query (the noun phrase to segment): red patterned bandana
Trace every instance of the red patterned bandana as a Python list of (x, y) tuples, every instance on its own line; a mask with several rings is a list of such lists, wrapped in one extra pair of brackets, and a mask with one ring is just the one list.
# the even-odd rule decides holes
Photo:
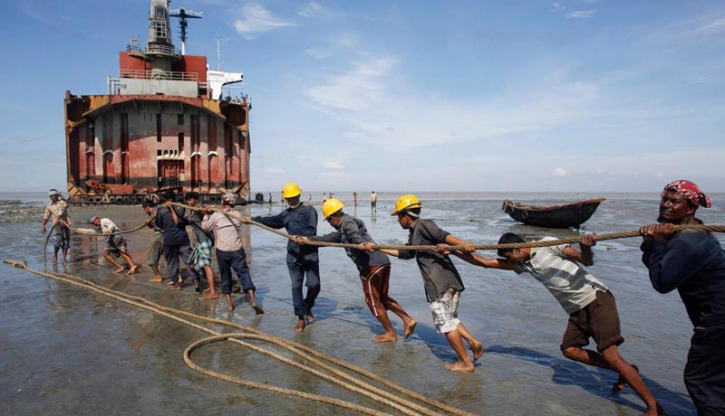
[(690, 181), (686, 180), (676, 180), (665, 186), (661, 196), (663, 196), (670, 190), (674, 191), (681, 195), (686, 199), (692, 202), (696, 207), (701, 205), (706, 208), (711, 208), (711, 200), (701, 191), (697, 185)]

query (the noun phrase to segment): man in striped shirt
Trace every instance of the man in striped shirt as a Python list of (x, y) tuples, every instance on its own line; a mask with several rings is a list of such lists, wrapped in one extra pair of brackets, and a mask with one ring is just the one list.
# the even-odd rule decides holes
[[(509, 270), (514, 270), (517, 274), (528, 273), (541, 282), (554, 296), (569, 316), (568, 324), (561, 345), (562, 354), (571, 360), (617, 372), (620, 376), (611, 389), (612, 394), (618, 394), (628, 383), (646, 404), (647, 410), (643, 415), (652, 416), (664, 413), (639, 375), (637, 368), (626, 361), (619, 355), (618, 347), (624, 340), (620, 332), (620, 321), (614, 297), (605, 285), (578, 264), (589, 266), (593, 264), (593, 255), (591, 247), (596, 244), (596, 235), (584, 235), (581, 241), (579, 250), (567, 245), (527, 248), (499, 249), (497, 254), (505, 259), (493, 259), (471, 253), (455, 252), (459, 257), (478, 266)], [(525, 243), (521, 237), (512, 233), (506, 233), (499, 239), (499, 244)], [(597, 345), (597, 351), (583, 349), (592, 337)], [(546, 237), (542, 241), (557, 240), (552, 237)]]

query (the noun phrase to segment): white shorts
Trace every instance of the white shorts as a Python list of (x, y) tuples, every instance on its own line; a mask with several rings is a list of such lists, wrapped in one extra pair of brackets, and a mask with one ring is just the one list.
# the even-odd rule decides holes
[(460, 294), (460, 292), (450, 288), (440, 299), (429, 303), (430, 309), (432, 313), (434, 324), (437, 332), (444, 334), (456, 330), (460, 321), (457, 316), (458, 305)]

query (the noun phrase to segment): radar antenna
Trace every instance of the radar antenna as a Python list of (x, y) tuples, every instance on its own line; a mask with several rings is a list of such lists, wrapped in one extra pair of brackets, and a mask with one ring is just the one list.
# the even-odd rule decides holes
[(185, 55), (186, 52), (185, 43), (187, 39), (187, 35), (186, 31), (188, 24), (187, 19), (192, 18), (202, 18), (202, 12), (198, 12), (184, 9), (184, 8), (169, 10), (169, 17), (176, 17), (180, 19), (180, 27), (182, 44), (181, 49), (182, 55)]

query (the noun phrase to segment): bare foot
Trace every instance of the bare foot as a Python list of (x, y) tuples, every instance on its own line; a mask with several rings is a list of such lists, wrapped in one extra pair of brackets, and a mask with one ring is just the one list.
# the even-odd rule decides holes
[(64, 258), (62, 261), (62, 265), (65, 265), (63, 266), (67, 265), (67, 260)]
[(395, 333), (389, 333), (385, 333), (380, 335), (373, 338), (372, 340), (375, 342), (393, 342), (397, 340), (397, 337)]
[(304, 319), (300, 319), (297, 324), (294, 328), (294, 329), (296, 332), (300, 332), (304, 330), (305, 326), (305, 322)]
[[(625, 387), (627, 385), (626, 381), (622, 375), (620, 375), (617, 380), (612, 387), (610, 391), (611, 396), (612, 395), (616, 395), (622, 391)], [(636, 365), (632, 365), (632, 366), (638, 374), (639, 373), (639, 369)]]
[(474, 360), (478, 360), (479, 359), (483, 356), (484, 352), (483, 345), (479, 342), (475, 342), (471, 347), (473, 352)]
[(149, 280), (150, 283), (160, 283), (164, 280), (163, 279), (161, 276), (157, 276)]
[(474, 372), (474, 368), (473, 363), (469, 365), (463, 362), (455, 362), (457, 363), (447, 364), (445, 367), (447, 370), (457, 372)]
[(173, 283), (173, 288), (181, 290), (183, 287), (183, 283), (180, 279), (179, 281)]
[(265, 313), (262, 307), (260, 306), (256, 303), (255, 303), (251, 305), (257, 315), (263, 314)]
[(123, 267), (120, 267), (115, 270), (114, 269), (114, 273), (122, 273), (124, 269)]
[(646, 412), (641, 414), (640, 416), (656, 416), (667, 415), (667, 414), (657, 401), (655, 409), (648, 408)]
[(315, 318), (310, 308), (306, 311), (307, 321), (308, 319), (308, 324), (312, 324), (315, 322)]
[(404, 335), (404, 339), (407, 339), (409, 336), (413, 334), (417, 323), (415, 320), (411, 320), (410, 323), (405, 325)]
[(201, 300), (210, 300), (217, 299), (219, 296), (219, 294), (215, 292), (214, 293), (210, 293), (204, 296), (200, 297)]
[(131, 275), (136, 273), (139, 266), (140, 265), (133, 265), (129, 270), (128, 275)]
[(57, 264), (58, 261), (56, 256), (54, 256), (52, 260), (52, 263)]

